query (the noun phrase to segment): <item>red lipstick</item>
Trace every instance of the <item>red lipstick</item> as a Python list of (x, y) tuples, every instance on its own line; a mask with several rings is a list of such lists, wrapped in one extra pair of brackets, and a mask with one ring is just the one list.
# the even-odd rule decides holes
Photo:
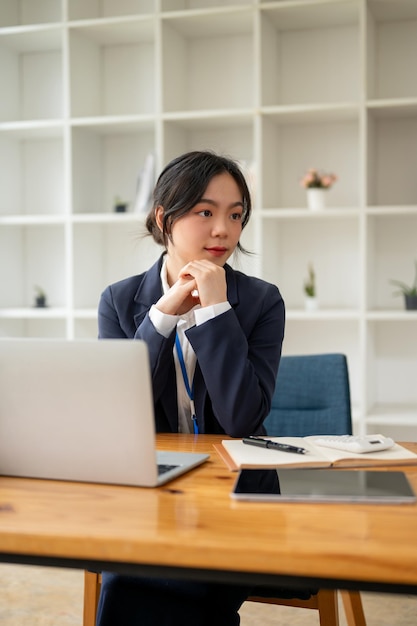
[(219, 246), (213, 246), (215, 247), (206, 248), (207, 252), (214, 256), (219, 257), (223, 255), (227, 252), (227, 248)]

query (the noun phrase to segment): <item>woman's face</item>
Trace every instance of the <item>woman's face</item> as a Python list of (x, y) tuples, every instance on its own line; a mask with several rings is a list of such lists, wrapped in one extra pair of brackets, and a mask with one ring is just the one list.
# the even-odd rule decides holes
[[(242, 195), (234, 178), (229, 173), (222, 173), (212, 178), (199, 202), (186, 214), (174, 222), (167, 247), (170, 269), (178, 273), (188, 261), (206, 259), (220, 266), (225, 264), (236, 248), (242, 231), (243, 202)], [(161, 221), (163, 208), (157, 214), (158, 223)]]

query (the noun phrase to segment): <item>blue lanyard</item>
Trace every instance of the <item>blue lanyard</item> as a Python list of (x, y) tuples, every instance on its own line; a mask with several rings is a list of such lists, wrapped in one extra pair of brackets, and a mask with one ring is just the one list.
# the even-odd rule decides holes
[(198, 425), (195, 412), (194, 399), (194, 379), (191, 386), (190, 385), (184, 359), (183, 353), (178, 335), (178, 332), (176, 335), (175, 342), (179, 361), (186, 390), (190, 400), (191, 409), (194, 434), (198, 434)]

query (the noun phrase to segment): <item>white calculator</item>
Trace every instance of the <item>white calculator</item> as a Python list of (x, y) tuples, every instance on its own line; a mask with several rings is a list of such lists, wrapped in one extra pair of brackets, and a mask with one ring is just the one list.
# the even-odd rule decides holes
[(391, 448), (396, 443), (392, 439), (379, 434), (374, 435), (357, 436), (351, 435), (343, 435), (339, 436), (333, 435), (320, 436), (314, 439), (314, 444), (321, 446), (339, 449), (345, 451), (355, 453), (367, 453), (385, 450)]

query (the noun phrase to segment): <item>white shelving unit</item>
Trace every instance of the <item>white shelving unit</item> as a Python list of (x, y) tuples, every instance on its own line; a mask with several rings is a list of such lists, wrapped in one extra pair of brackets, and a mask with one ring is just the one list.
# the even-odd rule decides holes
[[(417, 420), (417, 313), (404, 311), (401, 299), (393, 297), (390, 278), (411, 281), (416, 250), (417, 214), (417, 72), (417, 2), (411, 0), (81, 0), (0, 0), (0, 75), (4, 86), (0, 103), (0, 330), (2, 336), (94, 337), (97, 333), (96, 312), (100, 292), (108, 283), (146, 269), (161, 251), (144, 235), (143, 216), (133, 211), (139, 172), (149, 152), (155, 154), (157, 171), (175, 155), (190, 149), (210, 148), (232, 155), (250, 168), (254, 186), (255, 210), (242, 242), (256, 254), (235, 261), (243, 269), (279, 285), (287, 305), (285, 354), (342, 351), (348, 355), (356, 432), (382, 432), (404, 439), (415, 439)], [(309, 166), (337, 173), (339, 180), (327, 194), (327, 209), (309, 213), (299, 180)], [(316, 269), (320, 307), (317, 312), (305, 312), (302, 287), (310, 261)], [(34, 285), (42, 285), (48, 296), (49, 308), (34, 309)], [(127, 214), (113, 213), (115, 195), (130, 202)]]

